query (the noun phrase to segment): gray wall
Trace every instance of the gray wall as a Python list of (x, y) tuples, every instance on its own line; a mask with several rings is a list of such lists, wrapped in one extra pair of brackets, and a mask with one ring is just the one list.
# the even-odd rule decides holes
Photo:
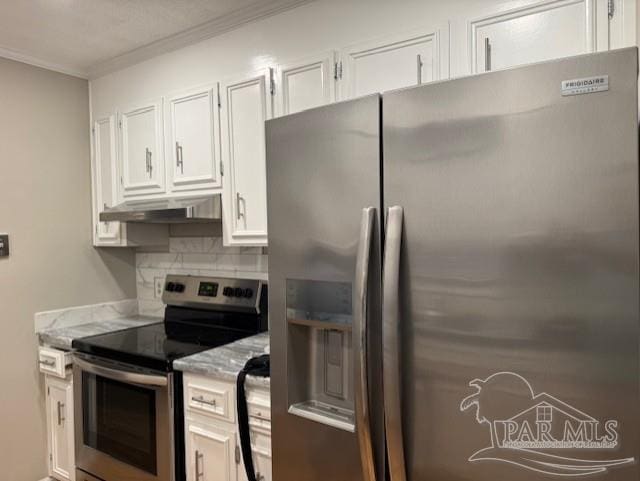
[(14, 481), (36, 481), (46, 476), (46, 442), (43, 380), (37, 371), (36, 340), (34, 333), (33, 314), (39, 311), (136, 297), (134, 253), (127, 250), (94, 249), (91, 245), (91, 206), (88, 85), (86, 81), (0, 58), (0, 232), (11, 234), (11, 257), (0, 260), (0, 462), (3, 479)]

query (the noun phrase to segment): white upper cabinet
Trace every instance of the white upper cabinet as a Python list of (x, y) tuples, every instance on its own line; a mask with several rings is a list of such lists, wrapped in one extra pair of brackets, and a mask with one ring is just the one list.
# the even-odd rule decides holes
[(434, 30), (397, 36), (383, 40), (356, 45), (342, 50), (337, 75), (340, 79), (340, 96), (342, 100), (416, 85), (449, 77), (448, 50), (448, 25)]
[(223, 236), (226, 245), (267, 245), (266, 167), (265, 121), (271, 117), (272, 100), (270, 94), (268, 73), (259, 73), (223, 83), (220, 87), (221, 97), (221, 124), (223, 155)]
[(93, 158), (94, 186), (94, 200), (95, 204), (94, 221), (95, 226), (94, 233), (94, 245), (112, 245), (121, 243), (120, 233), (121, 227), (118, 222), (99, 222), (99, 212), (117, 204), (117, 152), (116, 115), (111, 115), (95, 121), (92, 129), (94, 153)]
[(318, 107), (336, 101), (336, 74), (335, 53), (332, 51), (302, 60), (279, 66), (277, 70), (276, 85), (276, 112), (278, 116), (291, 114), (312, 108)]
[(488, 15), (470, 22), (471, 73), (477, 73), (558, 58), (566, 57), (608, 49), (608, 16), (606, 8), (601, 8), (597, 0), (554, 0), (535, 4), (531, 6)]
[(154, 102), (123, 111), (120, 118), (121, 143), (122, 195), (126, 197), (158, 193), (164, 192), (164, 168), (163, 129), (162, 120), (162, 99)]
[(190, 191), (221, 188), (219, 149), (219, 130), (217, 122), (217, 87), (210, 87), (188, 92), (172, 98), (168, 102), (168, 110), (170, 122), (169, 133), (168, 157), (172, 160), (168, 165), (167, 173), (171, 181), (171, 191)]

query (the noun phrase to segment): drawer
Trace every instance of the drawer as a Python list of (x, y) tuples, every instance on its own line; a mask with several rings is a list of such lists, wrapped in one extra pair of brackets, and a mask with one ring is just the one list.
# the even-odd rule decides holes
[(66, 378), (66, 367), (72, 364), (72, 357), (71, 352), (67, 352), (49, 348), (40, 347), (38, 353), (38, 360), (40, 372), (62, 378)]
[(221, 382), (201, 377), (194, 377), (190, 376), (185, 378), (185, 407), (188, 412), (203, 414), (227, 421), (231, 422), (235, 422), (235, 387), (231, 384)]
[(247, 392), (247, 408), (249, 416), (260, 420), (269, 421), (271, 420), (270, 400), (270, 392), (253, 390)]
[(253, 453), (260, 453), (267, 456), (271, 456), (272, 451), (271, 448), (271, 438), (269, 433), (259, 430), (254, 429), (250, 429), (251, 443)]

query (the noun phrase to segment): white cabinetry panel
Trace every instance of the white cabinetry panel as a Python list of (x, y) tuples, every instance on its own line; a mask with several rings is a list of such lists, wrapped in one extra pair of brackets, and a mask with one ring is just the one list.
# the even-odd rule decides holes
[(121, 158), (123, 189), (122, 194), (126, 197), (164, 192), (164, 161), (162, 111), (162, 99), (158, 101), (126, 110), (120, 115), (121, 145)]
[(608, 19), (606, 9), (596, 8), (596, 0), (553, 0), (536, 4), (532, 6), (486, 16), (470, 22), (471, 73), (476, 73), (587, 53), (608, 48)]
[(221, 184), (219, 169), (219, 131), (217, 123), (217, 87), (209, 87), (182, 94), (169, 100), (168, 105), (170, 124), (170, 130), (168, 150), (171, 160), (167, 172), (172, 180), (172, 191), (185, 191), (220, 188)]
[(223, 207), (224, 226), (223, 231), (225, 244), (267, 245), (266, 174), (265, 121), (271, 117), (271, 100), (268, 86), (268, 74), (262, 73), (221, 84), (222, 135), (224, 174), (223, 181), (224, 188)]
[(334, 69), (335, 61), (335, 52), (328, 52), (317, 56), (279, 66), (277, 70), (276, 105), (277, 115), (286, 115), (321, 106), (335, 101), (335, 91), (336, 81)]
[(410, 35), (406, 34), (383, 40), (356, 45), (342, 50), (338, 75), (342, 77), (340, 89), (340, 99), (347, 99), (416, 85), (448, 77), (448, 26), (438, 29)]
[(94, 221), (95, 225), (94, 234), (94, 245), (109, 245), (120, 244), (121, 240), (120, 235), (121, 227), (119, 222), (99, 222), (99, 213), (107, 207), (113, 207), (117, 202), (117, 134), (116, 115), (112, 115), (95, 121), (93, 126), (94, 168), (95, 183), (94, 187), (95, 205)]
[(49, 475), (60, 481), (75, 481), (74, 430), (73, 403), (73, 389), (71, 376), (64, 380), (47, 375), (45, 379), (47, 394), (46, 402), (47, 414), (49, 457)]
[(237, 466), (235, 460), (235, 433), (213, 425), (205, 426), (193, 421), (186, 420), (186, 449), (187, 481), (237, 481)]

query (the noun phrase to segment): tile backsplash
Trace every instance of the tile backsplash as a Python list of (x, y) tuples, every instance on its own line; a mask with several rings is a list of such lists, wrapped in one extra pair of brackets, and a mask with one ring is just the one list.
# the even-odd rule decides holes
[(265, 249), (258, 247), (223, 247), (222, 237), (170, 237), (169, 253), (141, 252), (136, 253), (137, 293), (140, 314), (161, 317), (163, 313), (163, 305), (160, 298), (155, 296), (155, 281), (159, 278), (163, 280), (167, 274), (200, 275), (207, 276), (241, 278), (250, 278), (267, 280), (268, 264), (268, 257)]

